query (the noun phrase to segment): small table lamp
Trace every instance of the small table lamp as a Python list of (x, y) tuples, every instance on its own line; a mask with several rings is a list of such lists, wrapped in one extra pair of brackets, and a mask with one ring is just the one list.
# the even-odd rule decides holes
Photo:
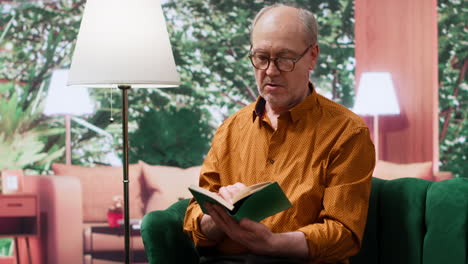
[(376, 150), (376, 160), (379, 160), (379, 132), (378, 115), (394, 115), (400, 113), (398, 101), (395, 92), (394, 87), (390, 73), (386, 72), (366, 72), (361, 75), (355, 103), (353, 110), (356, 113), (362, 115), (372, 115), (374, 118), (374, 142)]
[(128, 169), (129, 165), (128, 150), (128, 89), (135, 88), (173, 87), (180, 83), (172, 52), (162, 9), (159, 1), (153, 0), (89, 0), (86, 5), (73, 57), (69, 78), (68, 85), (78, 85), (93, 88), (119, 88), (122, 92), (122, 101), (123, 159), (124, 220), (125, 232), (125, 264), (130, 262), (129, 192)]
[(61, 69), (53, 71), (47, 97), (46, 96), (45, 107), (43, 113), (50, 116), (55, 115), (65, 115), (65, 120), (66, 138), (65, 142), (66, 164), (71, 165), (71, 115), (84, 115), (93, 113), (93, 106), (86, 88), (82, 87), (76, 87), (72, 89), (65, 89), (69, 71), (65, 69)]

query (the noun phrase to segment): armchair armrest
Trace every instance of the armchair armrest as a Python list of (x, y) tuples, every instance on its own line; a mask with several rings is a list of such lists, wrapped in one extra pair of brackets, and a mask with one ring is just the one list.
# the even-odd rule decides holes
[(40, 240), (47, 257), (46, 263), (52, 264), (69, 263), (73, 262), (77, 263), (82, 261), (83, 255), (82, 218), (82, 202), (81, 185), (79, 179), (69, 176), (37, 175), (39, 176), (25, 176), (25, 191), (38, 194), (41, 214), (45, 216), (41, 221), (41, 229)]
[(161, 210), (153, 211), (145, 215), (142, 221), (141, 228), (141, 234), (145, 249), (146, 254), (150, 263), (198, 263), (198, 252), (190, 238), (183, 233), (183, 223), (186, 209), (190, 199), (184, 199), (175, 203), (165, 210)]
[(453, 173), (448, 171), (438, 171), (433, 173), (434, 179), (434, 181), (438, 182), (439, 181), (447, 180), (448, 179), (452, 179), (453, 177)]

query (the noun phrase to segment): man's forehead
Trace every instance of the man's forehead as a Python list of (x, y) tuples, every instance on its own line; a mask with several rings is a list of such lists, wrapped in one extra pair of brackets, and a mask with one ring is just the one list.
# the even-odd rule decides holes
[(305, 39), (302, 34), (270, 34), (272, 35), (265, 34), (261, 34), (252, 38), (252, 43), (251, 52), (259, 53), (278, 54), (296, 54), (307, 46)]
[(304, 25), (301, 19), (297, 15), (295, 10), (293, 14), (290, 12), (276, 12), (272, 10), (262, 16), (254, 27), (252, 33), (251, 38), (252, 44), (254, 49), (262, 48), (263, 50), (266, 46), (270, 45), (277, 48), (276, 52), (287, 52), (294, 51), (301, 46), (303, 41), (306, 39)]
[(266, 20), (261, 20), (257, 23), (253, 29), (252, 34), (253, 39), (257, 36), (267, 34), (267, 35), (276, 34), (288, 34), (293, 35), (304, 34), (305, 32), (304, 26), (303, 22), (299, 19), (283, 20), (276, 20), (264, 19)]
[(255, 28), (260, 27), (264, 30), (280, 31), (284, 30), (291, 31), (295, 31), (296, 34), (300, 31), (303, 31), (303, 22), (300, 17), (298, 9), (292, 7), (284, 6), (280, 6), (267, 11), (260, 17), (254, 26), (253, 34), (256, 32)]

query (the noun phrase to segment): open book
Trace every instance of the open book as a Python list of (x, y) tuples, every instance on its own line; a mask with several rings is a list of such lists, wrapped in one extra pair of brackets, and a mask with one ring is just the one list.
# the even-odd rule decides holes
[(244, 217), (257, 222), (277, 213), (292, 207), (292, 205), (277, 182), (264, 182), (247, 187), (234, 196), (231, 203), (225, 200), (217, 194), (195, 185), (190, 185), (189, 190), (200, 205), (203, 212), (207, 214), (208, 213), (204, 206), (205, 202), (215, 203), (225, 207), (230, 215), (239, 221)]

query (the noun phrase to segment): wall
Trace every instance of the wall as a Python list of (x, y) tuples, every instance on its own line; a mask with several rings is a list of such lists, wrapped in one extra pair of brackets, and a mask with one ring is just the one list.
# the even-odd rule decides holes
[[(356, 80), (358, 88), (360, 73), (368, 71), (387, 71), (392, 74), (401, 112), (399, 116), (380, 117), (380, 159), (400, 163), (435, 161), (434, 167), (437, 171), (438, 155), (438, 90), (437, 61), (438, 57), (437, 44), (437, 0), (356, 0), (355, 4)], [(372, 132), (372, 118), (365, 118)]]

